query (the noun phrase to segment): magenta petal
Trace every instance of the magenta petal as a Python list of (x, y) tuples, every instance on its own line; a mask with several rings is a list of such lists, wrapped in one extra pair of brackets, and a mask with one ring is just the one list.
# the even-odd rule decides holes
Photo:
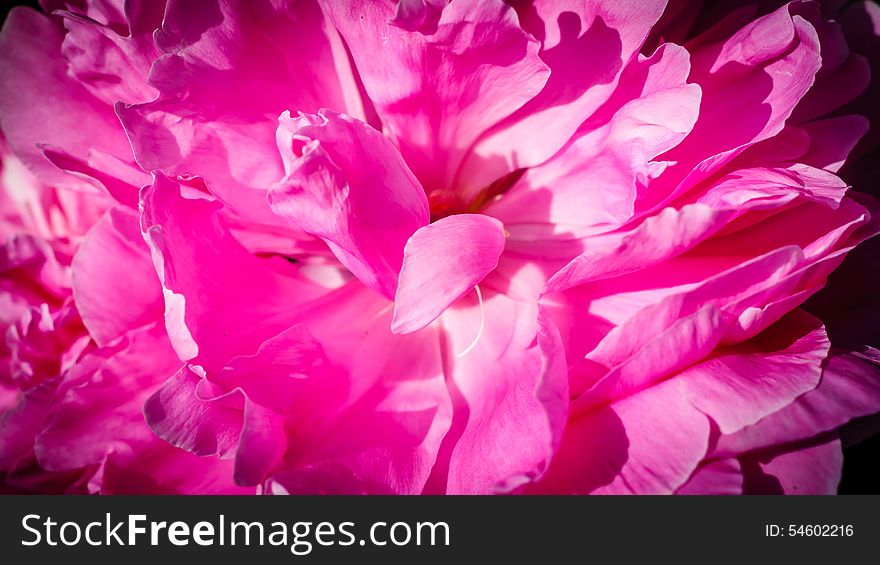
[(690, 79), (702, 88), (703, 95), (698, 119), (690, 135), (679, 145), (664, 155), (664, 159), (677, 162), (666, 182), (682, 182), (672, 194), (681, 193), (707, 177), (749, 146), (778, 134), (800, 100), (813, 84), (821, 63), (818, 37), (812, 25), (802, 17), (791, 12), (796, 11), (793, 2), (750, 23), (727, 39), (692, 50), (692, 70)]
[(541, 91), (476, 145), (473, 158), (465, 163), (463, 178), (471, 179), (477, 189), (499, 177), (499, 154), (512, 162), (511, 168), (530, 167), (542, 163), (568, 142), (582, 122), (591, 117), (610, 96), (623, 72), (636, 56), (652, 26), (659, 18), (665, 6), (664, 0), (606, 2), (595, 0), (581, 0), (570, 2), (540, 0), (519, 6), (521, 26), (542, 42), (540, 58), (550, 69), (550, 77)]
[(619, 276), (655, 265), (680, 254), (712, 235), (720, 229), (727, 214), (722, 211), (698, 204), (686, 206), (679, 210), (668, 208), (649, 218), (632, 231), (603, 238), (594, 238), (589, 249), (574, 259), (548, 281), (546, 292), (558, 291), (589, 282)]
[(395, 299), (394, 315), (391, 328), (396, 333), (408, 333), (419, 330), (434, 320), (453, 303), (471, 290), (490, 272), (496, 267), (505, 243), (504, 231), (501, 222), (491, 217), (478, 214), (461, 214), (447, 217), (419, 229), (408, 241), (404, 251), (404, 258)]
[(869, 121), (862, 116), (851, 115), (814, 121), (802, 126), (811, 141), (807, 152), (797, 160), (836, 173), (843, 165), (851, 152), (858, 142), (868, 131), (870, 127)]
[(789, 451), (782, 449), (772, 452), (752, 455), (741, 458), (745, 477), (744, 488), (745, 494), (781, 494), (826, 495), (836, 494), (841, 477), (843, 462), (843, 454), (840, 440), (835, 435), (812, 443), (811, 445), (796, 447)]
[(128, 454), (150, 444), (154, 437), (143, 420), (142, 405), (156, 387), (179, 367), (180, 363), (170, 346), (163, 327), (159, 323), (129, 334), (124, 348), (108, 357), (86, 381), (70, 388), (64, 395), (45, 428), (37, 438), (35, 449), (41, 465), (50, 470), (74, 469), (98, 463), (110, 452)]
[(0, 469), (6, 470), (14, 467), (18, 461), (31, 455), (34, 447), (34, 440), (45, 424), (45, 420), (50, 413), (53, 402), (53, 396), (58, 386), (57, 381), (45, 383), (28, 391), (19, 397), (17, 402), (14, 406), (0, 414)]
[(109, 154), (94, 150), (89, 152), (85, 160), (80, 160), (59, 148), (43, 145), (43, 154), (53, 165), (77, 177), (107, 193), (120, 204), (136, 209), (138, 204), (138, 192), (141, 187), (151, 183), (151, 177), (137, 166), (133, 161), (124, 161), (119, 158)]
[(53, 15), (62, 16), (67, 31), (62, 46), (62, 52), (67, 60), (71, 74), (97, 97), (110, 105), (121, 99), (133, 103), (154, 99), (157, 92), (146, 84), (151, 64), (160, 54), (153, 40), (152, 31), (160, 25), (164, 11), (164, 0), (146, 3), (129, 2), (123, 17), (105, 24), (85, 14), (77, 14), (77, 8), (56, 11)]
[(431, 34), (436, 32), (439, 20), (443, 10), (448, 4), (450, 0), (401, 0), (398, 4), (397, 11), (392, 23), (408, 31), (416, 31), (427, 34)]
[(175, 446), (200, 456), (217, 455), (222, 458), (231, 457), (237, 449), (243, 421), (241, 408), (242, 399), (240, 394), (234, 393), (228, 397), (203, 399), (197, 395), (197, 387), (202, 379), (190, 365), (184, 365), (144, 403), (144, 414), (147, 423), (157, 435)]
[(674, 384), (666, 382), (647, 389), (636, 395), (584, 415), (572, 418), (565, 431), (562, 443), (545, 476), (526, 492), (562, 494), (670, 494), (687, 482), (705, 456), (709, 446), (710, 427), (708, 419), (690, 405)]
[(76, 186), (77, 181), (56, 168), (44, 158), (38, 144), (48, 144), (59, 147), (79, 157), (84, 157), (86, 150), (95, 149), (122, 156), (129, 154), (129, 147), (110, 107), (101, 102), (68, 75), (66, 60), (61, 56), (62, 26), (55, 20), (28, 8), (20, 7), (11, 11), (0, 35), (0, 50), (4, 55), (0, 60), (0, 117), (5, 137), (19, 158), (45, 182), (58, 186)]
[(833, 430), (856, 418), (870, 415), (880, 411), (880, 353), (868, 347), (863, 353), (851, 353), (833, 351), (824, 365), (820, 382), (817, 387), (775, 413), (731, 435), (720, 436), (715, 452), (721, 455), (743, 453), (748, 451), (806, 439), (820, 433)]
[[(209, 127), (217, 117), (226, 126), (235, 121), (226, 119), (233, 116), (254, 118), (258, 114), (272, 119), (285, 110), (292, 109), (313, 112), (326, 107), (360, 116), (361, 106), (344, 48), (337, 33), (329, 24), (316, 0), (255, 3), (251, 0), (169, 0), (161, 26), (154, 34), (156, 44), (169, 56), (179, 58), (179, 74), (162, 74), (152, 71), (151, 82), (166, 95), (182, 95), (181, 109), (200, 110), (207, 115), (195, 116), (197, 126)], [(224, 115), (223, 109), (231, 111), (230, 115)]]
[(282, 458), (287, 446), (284, 430), (284, 419), (274, 412), (248, 400), (245, 403), (241, 433), (237, 451), (234, 473), (235, 482), (240, 485), (260, 485), (272, 469)]
[(150, 450), (143, 450), (134, 457), (124, 454), (110, 453), (103, 463), (99, 488), (92, 489), (104, 494), (254, 494), (256, 489), (236, 486), (231, 479), (234, 462), (230, 460), (220, 461), (211, 457), (201, 457), (175, 447), (154, 436), (156, 445)]
[(289, 108), (313, 112), (324, 106), (360, 116), (362, 107), (343, 45), (314, 0), (290, 2), (257, 2), (246, 0), (171, 0), (154, 39), (165, 54), (152, 65), (149, 83), (161, 92), (156, 100), (140, 104), (117, 104), (116, 109), (138, 162), (147, 171), (160, 170), (169, 175), (199, 175), (222, 201), (237, 211), (270, 224), (277, 221), (266, 206), (265, 189), (283, 176), (281, 162), (273, 144), (277, 116)]
[(538, 42), (521, 29), (515, 11), (501, 0), (485, 0), (478, 2), (452, 2), (443, 10), (435, 32), (429, 35), (408, 31), (392, 24), (396, 10), (391, 0), (369, 1), (328, 0), (324, 2), (332, 20), (349, 47), (367, 93), (374, 104), (387, 134), (400, 148), (401, 153), (428, 192), (452, 188), (456, 172), (471, 146), (481, 134), (510, 114), (540, 91), (547, 79), (548, 70), (538, 57)]
[(303, 279), (292, 265), (279, 258), (259, 258), (246, 251), (229, 233), (219, 216), (221, 204), (203, 199), (189, 199), (182, 196), (180, 186), (163, 175), (157, 175), (154, 184), (142, 192), (143, 207), (141, 229), (152, 251), (153, 261), (163, 287), (165, 299), (165, 319), (170, 339), (180, 357), (185, 360), (196, 359), (209, 370), (219, 370), (235, 355), (253, 353), (268, 338), (289, 326), (297, 306), (321, 294), (322, 288)]
[(281, 117), (278, 138), (288, 175), (268, 192), (269, 203), (273, 211), (296, 227), (324, 239), (343, 264), (366, 285), (389, 298), (394, 296), (406, 242), (413, 233), (429, 221), (428, 202), (421, 187), (391, 143), (373, 128), (346, 115), (325, 111), (317, 115), (303, 115), (292, 119), (287, 113)]
[(78, 310), (87, 329), (98, 344), (102, 346), (130, 330), (162, 318), (162, 290), (151, 261), (149, 249), (140, 233), (137, 214), (121, 208), (114, 208), (91, 230), (81, 245), (73, 261), (73, 291)]
[(797, 310), (746, 344), (718, 350), (713, 357), (678, 374), (673, 379), (695, 407), (712, 418), (723, 434), (730, 434), (755, 423), (792, 403), (801, 395), (815, 388), (821, 376), (821, 365), (827, 354), (829, 343), (820, 321), (801, 311)]
[(567, 413), (567, 383), (564, 353), (558, 331), (536, 304), (515, 301), (503, 295), (495, 294), (486, 297), (481, 305), (475, 298), (446, 311), (440, 319), (445, 336), (445, 362), (456, 414), (447, 440), (455, 440), (448, 466), (446, 493), (487, 493), (511, 491), (543, 475), (561, 439)]
[(338, 369), (327, 358), (320, 343), (301, 325), (295, 325), (266, 340), (255, 354), (236, 357), (218, 373), (211, 376), (211, 381), (225, 390), (240, 388), (254, 403), (297, 421), (297, 427), (315, 429), (320, 427), (342, 404), (346, 398), (349, 384)]
[(715, 459), (701, 465), (685, 484), (677, 490), (675, 494), (690, 495), (738, 495), (743, 493), (744, 478), (740, 462), (735, 458)]

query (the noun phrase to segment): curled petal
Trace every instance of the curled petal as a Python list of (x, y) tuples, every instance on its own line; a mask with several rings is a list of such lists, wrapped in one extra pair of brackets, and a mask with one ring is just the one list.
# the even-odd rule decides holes
[(434, 320), (453, 303), (474, 288), (490, 272), (494, 269), (504, 248), (504, 234), (501, 222), (488, 216), (463, 214), (447, 217), (420, 229), (409, 239), (404, 251), (404, 258), (395, 299), (394, 315), (391, 328), (396, 333), (408, 333), (419, 330)]

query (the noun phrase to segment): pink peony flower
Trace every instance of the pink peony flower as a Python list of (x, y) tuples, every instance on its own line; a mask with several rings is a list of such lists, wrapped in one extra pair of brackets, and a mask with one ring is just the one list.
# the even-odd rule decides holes
[[(0, 463), (7, 489), (115, 492), (424, 493), (833, 493), (838, 485), (847, 423), (880, 412), (880, 354), (869, 339), (837, 344), (820, 320), (802, 308), (854, 248), (880, 231), (877, 202), (838, 177), (871, 154), (872, 114), (859, 95), (871, 93), (870, 33), (835, 22), (832, 6), (806, 2), (737, 8), (684, 2), (325, 1), (169, 0), (165, 2), (46, 1), (46, 13), (13, 9), (0, 35), (0, 122), (4, 134), (2, 323), (7, 330), (0, 387)], [(823, 312), (840, 318), (832, 293)], [(876, 5), (850, 7), (876, 16)]]

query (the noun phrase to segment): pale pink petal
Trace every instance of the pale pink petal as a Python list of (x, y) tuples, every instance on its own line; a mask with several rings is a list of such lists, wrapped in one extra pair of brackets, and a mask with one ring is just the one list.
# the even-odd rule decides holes
[(592, 239), (589, 249), (574, 259), (549, 280), (546, 291), (551, 292), (562, 290), (592, 281), (619, 276), (660, 263), (684, 252), (710, 236), (721, 228), (725, 219), (733, 214), (700, 204), (684, 206), (681, 210), (668, 208), (649, 218), (634, 230)]
[(403, 264), (395, 297), (394, 315), (391, 328), (394, 333), (408, 333), (419, 330), (434, 320), (453, 303), (472, 290), (497, 264), (504, 247), (505, 238), (502, 224), (494, 218), (479, 214), (461, 214), (447, 217), (417, 230), (405, 245)]
[(429, 221), (428, 203), (420, 185), (390, 142), (370, 126), (342, 114), (323, 112), (318, 115), (282, 116), (279, 128), (279, 143), (287, 142), (281, 146), (288, 175), (269, 191), (269, 204), (274, 212), (298, 228), (324, 239), (342, 263), (366, 285), (389, 298), (394, 296), (406, 242), (413, 233)]
[[(272, 477), (276, 487), (303, 494), (322, 492), (353, 493), (393, 493), (416, 494), (424, 491), (437, 458), (441, 442), (449, 427), (451, 415), (440, 348), (440, 334), (434, 325), (418, 333), (402, 336), (390, 332), (391, 310), (385, 299), (355, 283), (336, 291), (317, 303), (303, 315), (303, 323), (321, 345), (328, 361), (311, 366), (311, 375), (290, 388), (292, 395), (281, 400), (288, 423), (288, 450), (282, 470)], [(274, 359), (282, 349), (273, 352), (268, 348), (258, 362), (275, 365)], [(351, 319), (362, 319), (361, 325), (351, 325)], [(297, 347), (303, 348), (302, 339), (297, 338)], [(271, 405), (283, 410), (277, 401)]]
[[(389, 331), (391, 313), (384, 298), (354, 283), (309, 306), (303, 317), (305, 325), (295, 326), (266, 341), (255, 355), (235, 358), (222, 371), (206, 379), (192, 373), (178, 375), (147, 403), (148, 422), (162, 437), (195, 453), (218, 453), (223, 457), (236, 456), (235, 477), (239, 484), (257, 484), (269, 478), (270, 489), (298, 493), (331, 492), (418, 493), (423, 490), (449, 424), (448, 394), (444, 383), (436, 330), (429, 329), (410, 336), (396, 336)], [(363, 315), (367, 331), (348, 322)]]

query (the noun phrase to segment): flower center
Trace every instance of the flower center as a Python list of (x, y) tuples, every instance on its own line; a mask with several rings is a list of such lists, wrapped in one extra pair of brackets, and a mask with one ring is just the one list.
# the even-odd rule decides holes
[(488, 205), (501, 199), (506, 192), (517, 183), (527, 169), (517, 169), (492, 183), (473, 194), (461, 191), (445, 189), (436, 189), (428, 191), (427, 196), (430, 209), (430, 219), (432, 223), (438, 220), (451, 215), (482, 212)]

